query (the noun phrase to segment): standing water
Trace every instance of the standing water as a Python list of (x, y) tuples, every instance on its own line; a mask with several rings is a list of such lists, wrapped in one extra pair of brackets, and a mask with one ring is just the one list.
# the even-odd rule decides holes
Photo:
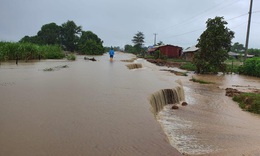
[(78, 56), (77, 60), (73, 62), (62, 60), (47, 60), (24, 63), (19, 63), (17, 67), (14, 62), (8, 63), (2, 63), (0, 66), (0, 156), (35, 156), (56, 155), (69, 156), (73, 155), (104, 156), (143, 156), (180, 155), (178, 151), (171, 146), (159, 123), (154, 118), (148, 98), (150, 94), (164, 88), (173, 88), (179, 85), (172, 80), (168, 80), (169, 77), (157, 74), (151, 68), (143, 68), (130, 70), (126, 67), (127, 63), (119, 60), (134, 58), (132, 55), (117, 53), (113, 62), (109, 62), (109, 56), (105, 56), (94, 57), (98, 60), (94, 62), (87, 60), (83, 60), (84, 56)]

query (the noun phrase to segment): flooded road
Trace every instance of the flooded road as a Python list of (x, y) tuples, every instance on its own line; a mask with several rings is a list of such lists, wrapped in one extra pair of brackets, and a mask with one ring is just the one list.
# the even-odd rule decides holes
[[(128, 64), (119, 60), (124, 59), (129, 59), (133, 57), (132, 55), (116, 53), (115, 57), (115, 61), (111, 63), (107, 55), (95, 57), (98, 61), (94, 62), (84, 60), (82, 56), (78, 56), (77, 61), (73, 62), (62, 60), (43, 60), (39, 62), (19, 63), (18, 67), (13, 63), (2, 63), (0, 67), (0, 156), (56, 156), (60, 155), (65, 156), (77, 155), (100, 156), (128, 156), (132, 155), (137, 156), (142, 156), (179, 155), (177, 151), (169, 144), (167, 137), (151, 112), (148, 97), (151, 93), (163, 88), (175, 87), (177, 85), (170, 77), (157, 74), (151, 68), (145, 68), (138, 70), (130, 70), (124, 65)], [(42, 71), (47, 68), (55, 68), (55, 71)], [(69, 68), (58, 68), (65, 65)]]
[[(111, 156), (179, 156), (178, 150), (186, 155), (209, 155), (220, 156), (225, 155), (244, 156), (260, 156), (260, 116), (242, 111), (236, 103), (230, 98), (225, 96), (225, 88), (230, 87), (247, 90), (260, 88), (260, 79), (256, 78), (235, 75), (217, 76), (208, 75), (195, 77), (203, 80), (215, 82), (214, 84), (203, 85), (189, 81), (191, 74), (187, 77), (177, 76), (171, 73), (159, 70), (166, 67), (158, 67), (141, 59), (136, 60), (135, 63), (142, 64), (142, 68), (130, 70), (125, 66), (130, 63), (119, 61), (135, 57), (128, 54), (116, 53), (114, 62), (110, 63), (107, 55), (96, 57), (97, 62), (88, 61), (83, 59), (84, 56), (79, 56), (75, 62), (63, 60), (47, 60), (25, 63), (21, 63), (17, 66), (13, 63), (2, 63), (0, 67), (0, 156), (32, 156), (59, 155), (68, 156), (72, 155)], [(172, 89), (180, 86), (175, 80), (182, 80), (185, 96), (188, 106), (179, 106), (178, 110), (170, 109), (171, 105), (166, 106), (155, 118), (149, 99), (152, 94), (162, 89)], [(47, 68), (53, 68), (55, 71), (43, 71)], [(69, 68), (63, 68), (66, 64)]]
[[(255, 89), (260, 89), (260, 79), (252, 77), (235, 75), (196, 75), (190, 74), (189, 77), (182, 77), (181, 79), (183, 83), (186, 100), (189, 105), (185, 107), (182, 107), (178, 110), (171, 110), (169, 106), (159, 113), (158, 117), (157, 117), (163, 128), (170, 139), (171, 144), (180, 151), (188, 155), (214, 155), (221, 156), (225, 155), (230, 156), (260, 156), (260, 116), (249, 113), (242, 110), (239, 107), (231, 98), (225, 96), (225, 88), (232, 87), (244, 91)], [(200, 84), (189, 81), (192, 76), (198, 79), (201, 79), (207, 81), (214, 82), (214, 84)]]

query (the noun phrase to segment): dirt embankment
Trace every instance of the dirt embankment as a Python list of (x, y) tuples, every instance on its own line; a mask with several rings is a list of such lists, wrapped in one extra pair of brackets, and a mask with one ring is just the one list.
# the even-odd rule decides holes
[(168, 62), (164, 60), (160, 59), (145, 59), (149, 62), (155, 64), (159, 66), (175, 67), (179, 67), (178, 68), (182, 65), (182, 62)]

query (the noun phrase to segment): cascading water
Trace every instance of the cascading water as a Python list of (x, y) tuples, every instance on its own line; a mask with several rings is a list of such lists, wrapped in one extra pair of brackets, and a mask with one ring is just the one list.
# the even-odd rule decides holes
[(134, 63), (133, 64), (129, 64), (125, 65), (129, 68), (127, 69), (133, 69), (142, 68), (142, 64), (138, 63)]
[[(180, 103), (180, 102), (185, 100), (184, 91), (182, 85), (181, 85), (171, 89), (162, 89), (154, 93), (150, 96), (150, 103), (153, 109), (154, 114), (156, 114), (162, 110), (165, 105), (170, 104), (176, 104)], [(179, 83), (181, 82), (176, 82)]]

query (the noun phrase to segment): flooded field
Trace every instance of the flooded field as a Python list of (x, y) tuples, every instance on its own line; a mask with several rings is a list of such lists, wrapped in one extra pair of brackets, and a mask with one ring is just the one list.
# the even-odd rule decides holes
[[(150, 109), (151, 107), (148, 98), (150, 94), (160, 89), (168, 87), (174, 88), (177, 84), (172, 81), (163, 81), (164, 77), (154, 73), (154, 71), (147, 68), (135, 70), (128, 70), (126, 62), (121, 62), (122, 59), (129, 59), (134, 56), (130, 55), (117, 53), (114, 58), (114, 62), (109, 62), (109, 58), (107, 55), (96, 57), (97, 61), (95, 62), (84, 60), (84, 56), (79, 56), (75, 62), (63, 60), (46, 60), (24, 63), (19, 63), (17, 67), (14, 62), (1, 64), (0, 71), (0, 156), (41, 156), (51, 155), (55, 156), (59, 155), (66, 156), (76, 155), (103, 156), (127, 156), (131, 155), (138, 156), (179, 155), (177, 151), (170, 145), (168, 140), (160, 125), (156, 120)], [(52, 67), (54, 71), (43, 71)], [(69, 66), (66, 68), (61, 68), (64, 66)]]
[[(135, 57), (129, 54), (117, 53), (114, 58), (114, 62), (110, 62), (107, 55), (96, 57), (96, 62), (84, 60), (84, 56), (79, 56), (75, 62), (63, 60), (47, 60), (24, 63), (20, 63), (17, 67), (14, 62), (0, 64), (0, 156), (11, 156), (65, 155), (116, 156), (162, 156), (181, 155), (177, 150), (186, 155), (243, 155), (247, 156), (260, 155), (260, 117), (241, 110), (231, 98), (225, 96), (225, 88), (232, 87), (246, 90), (260, 88), (260, 80), (256, 78), (235, 75), (217, 76), (196, 76), (202, 79), (215, 82), (214, 84), (202, 85), (189, 81), (191, 74), (187, 77), (178, 76), (166, 71), (160, 71), (163, 67), (158, 67), (141, 59), (136, 60), (132, 63), (119, 60), (128, 60)], [(152, 94), (160, 96), (168, 95), (180, 98), (176, 101), (185, 99), (189, 106), (179, 106), (179, 110), (172, 110), (170, 104), (162, 109), (158, 107), (158, 115), (153, 114), (150, 98)], [(185, 96), (180, 94), (183, 88)], [(54, 70), (44, 70), (50, 68)]]

